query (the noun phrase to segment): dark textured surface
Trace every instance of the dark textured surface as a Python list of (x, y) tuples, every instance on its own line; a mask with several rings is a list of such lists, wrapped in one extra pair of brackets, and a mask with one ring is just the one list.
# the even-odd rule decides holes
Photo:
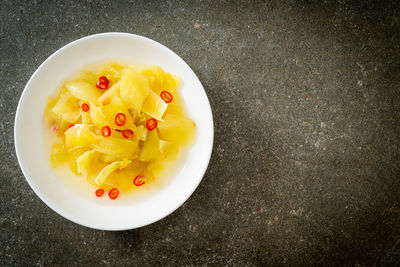
[[(2, 1), (0, 9), (1, 32), (0, 157), (1, 163), (0, 206), (0, 265), (160, 265), (206, 264), (211, 265), (370, 265), (374, 264), (393, 265), (400, 262), (400, 10), (398, 2), (344, 1), (320, 1), (222, 2), (204, 1), (178, 2), (92, 1), (51, 3), (46, 1)], [(184, 205), (165, 219), (144, 228), (122, 232), (108, 232), (92, 230), (69, 222), (46, 207), (32, 191), (22, 175), (15, 156), (13, 140), (13, 122), (19, 97), (30, 76), (45, 59), (63, 45), (86, 35), (108, 31), (119, 31), (140, 34), (165, 44), (181, 56), (194, 70), (203, 84), (211, 102), (215, 121), (215, 145), (209, 168), (200, 186)]]

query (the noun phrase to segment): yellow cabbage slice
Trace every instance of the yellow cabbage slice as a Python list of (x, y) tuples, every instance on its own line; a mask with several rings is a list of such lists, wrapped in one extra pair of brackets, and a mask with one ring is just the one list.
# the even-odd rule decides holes
[(149, 96), (145, 99), (144, 103), (143, 103), (141, 111), (144, 112), (158, 120), (162, 120), (163, 115), (168, 106), (168, 104), (158, 95), (153, 91), (150, 91), (150, 92)]
[(73, 80), (79, 81), (77, 80), (90, 84), (95, 85), (99, 78), (99, 76), (95, 73), (91, 71), (87, 70), (83, 70), (83, 71), (79, 73), (79, 75)]
[(65, 131), (64, 135), (65, 147), (68, 149), (80, 147), (89, 147), (94, 143), (95, 143), (97, 139), (94, 133), (91, 132), (88, 125), (84, 124), (75, 124), (74, 126)]
[(190, 143), (193, 139), (195, 132), (195, 123), (190, 119), (182, 115), (171, 114), (167, 114), (164, 121), (160, 121), (158, 124), (159, 134), (160, 139), (178, 143), (181, 145), (186, 145)]
[(56, 167), (62, 164), (68, 164), (72, 172), (76, 173), (77, 174), (79, 173), (77, 168), (76, 159), (87, 151), (87, 148), (78, 148), (69, 150), (64, 147), (64, 145), (60, 144), (56, 144), (52, 146), (50, 160), (51, 158), (51, 165), (52, 167)]
[(120, 95), (120, 81), (119, 81), (113, 85), (108, 89), (98, 98), (98, 102), (102, 105), (106, 105), (110, 103), (112, 98)]
[(77, 166), (77, 171), (79, 174), (83, 174), (86, 178), (92, 172), (93, 166), (98, 160), (100, 155), (100, 153), (94, 150), (88, 150), (77, 158), (76, 160)]
[(78, 171), (77, 163), (76, 161), (78, 157), (85, 153), (88, 149), (87, 147), (78, 147), (76, 148), (67, 150), (68, 159), (68, 163), (69, 167), (73, 173), (78, 174), (79, 174)]
[(95, 150), (108, 155), (112, 157), (116, 160), (117, 159), (132, 158), (137, 154), (139, 149), (137, 141), (127, 139), (123, 139), (111, 136), (106, 138), (99, 137), (97, 141), (91, 145), (91, 148), (95, 149)]
[(144, 141), (146, 141), (147, 137), (148, 131), (146, 127), (142, 125), (140, 125), (137, 127), (137, 131), (135, 133), (138, 139)]
[(131, 107), (138, 111), (140, 111), (143, 103), (145, 99), (149, 94), (150, 91), (149, 86), (149, 81), (147, 77), (137, 72), (130, 68), (125, 70), (123, 75), (120, 81), (120, 95), (122, 100), (126, 103), (129, 108)]
[(131, 161), (126, 159), (121, 161), (116, 161), (108, 165), (101, 170), (95, 179), (95, 183), (98, 185), (102, 185), (106, 179), (110, 174), (118, 169), (122, 169), (128, 166), (131, 162)]
[(115, 158), (111, 156), (106, 154), (100, 153), (100, 155), (99, 160), (105, 163), (109, 163), (108, 164), (113, 162), (114, 160), (115, 162)]
[(173, 99), (169, 104), (168, 102), (168, 106), (165, 112), (165, 114), (176, 114), (178, 115), (183, 113), (183, 109), (181, 97), (180, 97), (178, 92), (174, 92), (172, 93)]
[(162, 155), (159, 149), (159, 145), (160, 141), (158, 136), (157, 131), (154, 130), (149, 132), (146, 140), (143, 145), (139, 158), (139, 160), (144, 161), (149, 161), (155, 158), (158, 158), (162, 156)]
[(45, 110), (45, 122), (51, 131), (51, 132), (55, 133), (59, 136), (63, 135), (65, 130), (67, 129), (70, 123), (69, 123), (53, 112), (52, 111), (53, 108), (58, 101), (58, 98), (52, 97), (47, 98), (47, 102)]
[(64, 120), (70, 123), (74, 123), (75, 122), (79, 119), (80, 115), (81, 109), (79, 105), (79, 101), (70, 93), (68, 92), (64, 92), (51, 110), (52, 112)]
[(88, 112), (82, 112), (84, 111), (81, 112), (82, 116), (82, 124), (91, 124), (90, 113)]
[(180, 83), (180, 78), (177, 76), (164, 71), (161, 67), (157, 66), (152, 66), (142, 71), (142, 74), (147, 75), (145, 76), (153, 77), (152, 88), (151, 88), (155, 93), (159, 95), (162, 91), (168, 91), (172, 93), (176, 91)]
[(72, 81), (65, 83), (65, 86), (68, 91), (74, 96), (79, 99), (85, 101), (89, 101), (93, 103), (95, 103), (102, 93), (100, 89), (96, 88), (95, 84), (91, 84), (81, 81)]
[(107, 125), (107, 119), (102, 110), (101, 106), (98, 106), (92, 103), (90, 103), (90, 109), (89, 111), (91, 120), (94, 125), (100, 127)]

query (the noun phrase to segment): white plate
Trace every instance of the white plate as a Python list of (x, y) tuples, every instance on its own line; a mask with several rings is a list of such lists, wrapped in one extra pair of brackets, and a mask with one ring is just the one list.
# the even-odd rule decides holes
[[(27, 84), (20, 99), (16, 114), (14, 133), (16, 152), (22, 171), (33, 190), (48, 206), (61, 215), (74, 222), (91, 228), (107, 230), (121, 230), (137, 228), (157, 221), (170, 214), (186, 201), (199, 184), (207, 168), (212, 151), (214, 130), (211, 108), (206, 94), (198, 78), (188, 65), (177, 55), (171, 50), (157, 42), (141, 36), (124, 33), (103, 33), (86, 37), (75, 41), (61, 48), (48, 58), (34, 73)], [(107, 198), (84, 197), (76, 191), (66, 186), (64, 182), (49, 165), (49, 156), (45, 146), (44, 136), (46, 129), (42, 127), (44, 111), (47, 97), (54, 94), (57, 89), (70, 75), (89, 65), (102, 61), (119, 59), (123, 61), (147, 65), (159, 65), (168, 72), (178, 74), (182, 79), (182, 84), (180, 90), (188, 115), (197, 125), (197, 136), (195, 142), (188, 152), (182, 166), (169, 183), (147, 197), (137, 200), (124, 199), (112, 201)]]

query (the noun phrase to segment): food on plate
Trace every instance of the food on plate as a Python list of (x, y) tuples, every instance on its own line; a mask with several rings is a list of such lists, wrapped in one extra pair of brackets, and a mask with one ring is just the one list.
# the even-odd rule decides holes
[(112, 62), (101, 66), (95, 71), (83, 70), (75, 77), (65, 82), (56, 97), (49, 98), (45, 113), (45, 122), (51, 132), (57, 136), (57, 141), (52, 146), (50, 154), (50, 165), (55, 168), (66, 163), (72, 172), (83, 177), (96, 187), (95, 196), (103, 197), (107, 191), (109, 198), (114, 200), (121, 194), (139, 187), (147, 186), (162, 178), (167, 167), (175, 163), (184, 148), (188, 147), (193, 142), (196, 131), (196, 125), (190, 118), (185, 115), (178, 88), (180, 83), (180, 78), (163, 70), (161, 67), (155, 66), (140, 69), (133, 66)]

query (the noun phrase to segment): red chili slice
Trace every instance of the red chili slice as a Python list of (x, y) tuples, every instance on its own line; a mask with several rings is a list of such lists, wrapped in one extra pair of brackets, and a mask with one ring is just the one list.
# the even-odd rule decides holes
[(110, 199), (114, 200), (118, 197), (119, 193), (119, 189), (117, 188), (112, 188), (109, 192), (108, 194)]
[(145, 184), (145, 177), (141, 175), (139, 175), (135, 177), (133, 181), (134, 185), (139, 186), (141, 186)]
[(128, 129), (124, 130), (122, 132), (123, 137), (128, 138), (133, 138), (134, 134), (132, 130)]
[(96, 87), (100, 89), (107, 89), (109, 84), (109, 80), (104, 76), (102, 76), (98, 79), (100, 80), (96, 83)]
[(115, 117), (115, 123), (119, 126), (121, 126), (125, 124), (126, 122), (126, 115), (122, 113), (117, 113)]
[(172, 94), (167, 91), (162, 91), (160, 95), (160, 96), (166, 103), (170, 103), (173, 99), (173, 98)]
[(152, 131), (153, 130), (157, 127), (157, 120), (153, 118), (149, 119), (146, 123), (146, 126), (148, 130)]
[(101, 132), (104, 137), (109, 137), (111, 134), (111, 128), (108, 126), (104, 126), (103, 128), (102, 126)]
[(81, 106), (81, 107), (84, 112), (88, 112), (89, 110), (89, 105), (85, 103), (84, 102)]
[(68, 128), (74, 127), (76, 125), (74, 124), (70, 124)]
[(95, 192), (96, 196), (99, 197), (100, 197), (104, 194), (104, 190), (102, 189), (97, 189)]
[(99, 79), (100, 82), (108, 84), (109, 82), (109, 81), (105, 76), (101, 76)]
[(100, 82), (99, 80), (96, 84), (96, 87), (99, 89), (104, 89), (102, 90), (107, 89), (108, 85)]

